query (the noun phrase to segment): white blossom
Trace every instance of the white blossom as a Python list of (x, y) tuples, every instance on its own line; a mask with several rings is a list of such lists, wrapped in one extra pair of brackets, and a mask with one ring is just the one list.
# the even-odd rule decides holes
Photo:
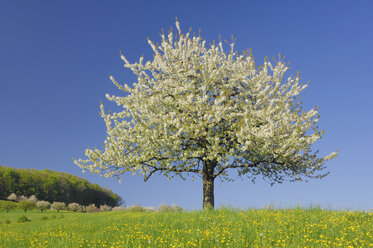
[(50, 209), (51, 205), (51, 203), (47, 201), (41, 200), (42, 201), (37, 201), (36, 203), (36, 207), (40, 209), (41, 211), (41, 212), (45, 210), (46, 209)]
[(261, 175), (273, 182), (280, 182), (287, 178), (291, 180), (301, 180), (301, 176), (312, 177), (322, 177), (327, 174), (313, 174), (324, 169), (324, 162), (336, 156), (336, 152), (320, 158), (311, 149), (311, 145), (321, 138), (323, 133), (315, 126), (319, 120), (318, 109), (303, 110), (298, 95), (309, 85), (300, 83), (299, 74), (289, 76), (285, 75), (289, 68), (280, 56), (279, 61), (269, 62), (266, 58), (262, 66), (256, 66), (251, 51), (241, 54), (234, 50), (234, 43), (230, 44), (227, 53), (221, 41), (209, 44), (199, 36), (192, 37), (191, 33), (183, 34), (176, 20), (177, 35), (171, 31), (167, 35), (161, 34), (161, 41), (158, 45), (149, 39), (148, 42), (154, 53), (153, 59), (145, 62), (142, 56), (138, 62), (131, 63), (122, 55), (124, 67), (130, 69), (137, 77), (137, 82), (133, 84), (119, 84), (111, 75), (110, 80), (125, 93), (121, 96), (106, 95), (107, 99), (123, 107), (123, 111), (114, 113), (106, 112), (101, 102), (101, 115), (107, 125), (107, 135), (103, 149), (88, 149), (84, 152), (88, 159), (73, 161), (83, 169), (109, 177), (118, 177), (127, 172), (143, 174), (145, 181), (157, 171), (170, 178), (183, 173), (206, 173), (202, 163), (213, 160), (213, 176), (228, 178), (228, 169), (235, 168), (241, 176), (246, 175), (252, 178)]

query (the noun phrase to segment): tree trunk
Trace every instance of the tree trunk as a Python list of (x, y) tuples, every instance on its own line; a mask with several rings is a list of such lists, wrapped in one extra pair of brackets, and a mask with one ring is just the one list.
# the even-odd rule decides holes
[(203, 170), (203, 209), (214, 209), (214, 171), (215, 163), (212, 161), (204, 161)]

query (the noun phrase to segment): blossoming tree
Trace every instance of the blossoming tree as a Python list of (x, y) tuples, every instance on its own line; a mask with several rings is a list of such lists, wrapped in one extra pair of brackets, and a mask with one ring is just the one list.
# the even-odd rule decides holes
[(199, 36), (195, 37), (190, 32), (183, 34), (176, 20), (177, 33), (171, 31), (167, 34), (161, 34), (161, 44), (148, 41), (154, 53), (154, 59), (145, 63), (142, 56), (138, 62), (132, 64), (122, 55), (125, 67), (130, 69), (137, 77), (137, 81), (132, 87), (126, 84), (121, 85), (111, 76), (112, 82), (125, 93), (121, 96), (105, 95), (108, 99), (123, 107), (123, 112), (106, 113), (101, 102), (101, 115), (106, 122), (107, 134), (103, 150), (96, 149), (86, 149), (85, 154), (89, 159), (73, 161), (83, 169), (108, 177), (115, 177), (119, 179), (122, 174), (129, 172), (142, 174), (146, 182), (154, 173), (160, 173), (169, 178), (198, 173), (203, 179), (203, 208), (214, 208), (214, 179), (219, 178), (229, 180), (234, 172), (241, 176), (247, 176), (254, 181), (259, 174), (273, 183), (280, 183), (285, 180), (294, 181), (306, 178), (321, 178), (328, 174), (320, 172), (325, 168), (324, 163), (336, 156), (337, 152), (319, 158), (311, 149), (311, 145), (322, 137), (322, 132), (315, 125), (319, 119), (317, 108), (307, 111), (303, 111), (298, 95), (308, 86), (300, 83), (299, 75), (284, 78), (288, 68), (281, 58), (278, 62), (271, 63), (266, 59), (261, 67), (256, 67), (251, 52), (237, 53), (231, 43), (228, 53), (224, 50), (222, 42), (206, 45), (206, 41)]

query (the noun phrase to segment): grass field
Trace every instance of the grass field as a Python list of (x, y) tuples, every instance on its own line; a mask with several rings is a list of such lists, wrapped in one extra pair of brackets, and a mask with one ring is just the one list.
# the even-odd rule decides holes
[[(160, 213), (152, 212), (124, 212), (79, 213), (50, 211), (43, 213), (33, 211), (25, 213), (21, 211), (0, 212), (0, 247), (8, 248), (19, 247), (119, 247), (279, 247), (373, 247), (373, 214), (365, 212), (333, 211), (318, 209), (306, 209), (266, 210), (262, 209), (242, 210), (235, 210), (221, 209), (216, 211), (201, 211)], [(26, 215), (30, 222), (17, 223), (18, 217)]]

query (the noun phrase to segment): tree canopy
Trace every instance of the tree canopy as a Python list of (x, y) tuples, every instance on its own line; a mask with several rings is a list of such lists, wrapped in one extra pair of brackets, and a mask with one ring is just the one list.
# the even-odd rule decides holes
[(247, 176), (253, 180), (260, 175), (273, 183), (280, 183), (285, 180), (296, 181), (305, 178), (321, 178), (326, 175), (324, 163), (336, 156), (337, 152), (321, 157), (311, 150), (311, 145), (321, 138), (323, 133), (316, 125), (319, 119), (317, 107), (304, 112), (298, 95), (308, 86), (301, 83), (299, 74), (286, 77), (288, 67), (281, 57), (276, 62), (265, 59), (263, 65), (256, 66), (251, 51), (238, 52), (234, 50), (234, 43), (230, 44), (227, 53), (221, 41), (207, 45), (206, 40), (189, 32), (183, 35), (178, 21), (176, 21), (177, 32), (162, 33), (160, 45), (147, 40), (154, 53), (154, 58), (144, 63), (144, 57), (132, 64), (121, 54), (125, 67), (130, 69), (137, 77), (137, 83), (120, 85), (111, 75), (112, 82), (124, 93), (122, 96), (106, 95), (107, 99), (124, 108), (122, 112), (106, 113), (101, 102), (101, 114), (107, 126), (107, 137), (104, 143), (104, 149), (86, 149), (85, 154), (88, 158), (84, 160), (74, 160), (82, 169), (108, 177), (118, 177), (127, 172), (143, 174), (145, 181), (158, 172), (170, 178), (176, 175), (182, 177), (184, 173), (201, 175), (203, 179), (203, 207), (214, 207), (214, 178), (231, 179), (229, 169), (234, 169), (241, 176)]
[[(0, 200), (4, 199), (15, 200), (16, 195), (30, 196), (34, 195), (37, 199), (51, 202), (58, 201), (69, 203), (74, 202), (84, 205), (87, 205), (93, 203), (97, 205), (107, 204), (111, 206), (116, 206), (121, 204), (121, 198), (109, 189), (100, 187), (99, 185), (90, 183), (86, 180), (66, 173), (52, 171), (48, 170), (22, 169), (17, 169), (9, 167), (4, 167), (0, 166)], [(8, 198), (12, 194), (13, 197)]]

